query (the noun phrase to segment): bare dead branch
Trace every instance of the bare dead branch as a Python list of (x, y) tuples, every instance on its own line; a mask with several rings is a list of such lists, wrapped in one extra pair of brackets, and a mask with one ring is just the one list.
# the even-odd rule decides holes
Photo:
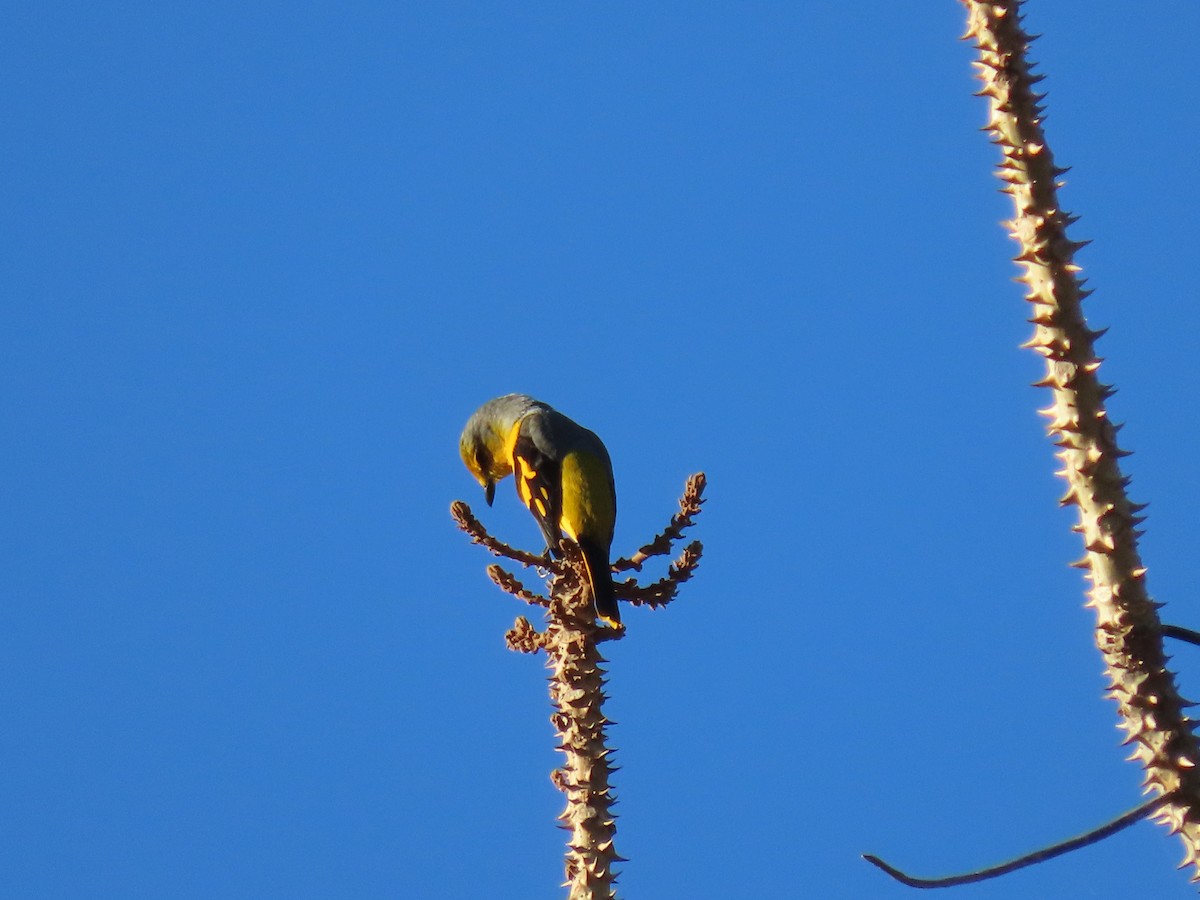
[(508, 648), (513, 651), (531, 654), (536, 653), (544, 647), (545, 634), (537, 631), (523, 615), (515, 620), (513, 628), (506, 633), (505, 637)]
[(699, 563), (703, 549), (701, 542), (695, 541), (688, 545), (669, 567), (667, 576), (658, 581), (646, 586), (639, 585), (632, 579), (616, 583), (617, 595), (636, 606), (648, 606), (653, 609), (664, 606), (673, 600), (677, 593), (680, 585), (692, 577)]
[[(556, 710), (550, 717), (560, 739), (559, 748), (565, 755), (564, 765), (551, 776), (555, 784), (567, 797), (567, 804), (559, 819), (570, 833), (565, 860), (565, 871), (570, 900), (610, 900), (614, 897), (615, 863), (620, 860), (614, 846), (616, 827), (612, 806), (615, 800), (609, 780), (612, 771), (611, 752), (607, 745), (607, 719), (603, 711), (605, 671), (597, 646), (599, 634), (612, 630), (596, 626), (591, 597), (581, 572), (575, 570), (574, 577), (557, 578), (553, 584), (549, 623), (540, 643), (549, 658), (551, 699)], [(581, 559), (569, 557), (568, 570), (582, 565)]]
[(957, 875), (934, 878), (923, 878), (909, 875), (874, 855), (864, 853), (863, 858), (907, 886), (924, 889), (949, 887), (983, 881), (1052, 859), (1104, 839), (1151, 815), (1170, 799), (1170, 795), (1162, 795), (1149, 800), (1100, 827), (1057, 844), (1046, 847), (996, 866)]
[[(462, 501), (452, 503), (451, 512), (459, 528), (492, 553), (525, 565), (545, 568), (553, 572), (548, 598), (529, 591), (512, 573), (496, 563), (488, 567), (488, 576), (503, 590), (527, 602), (547, 609), (547, 630), (539, 633), (525, 617), (519, 617), (505, 636), (508, 648), (531, 655), (543, 650), (549, 658), (551, 699), (556, 709), (551, 718), (560, 739), (559, 748), (565, 755), (564, 765), (552, 774), (553, 783), (567, 796), (566, 808), (559, 818), (570, 833), (564, 858), (569, 900), (613, 900), (616, 862), (623, 861), (614, 848), (615, 830), (614, 797), (609, 780), (613, 769), (606, 731), (608, 723), (603, 711), (605, 672), (598, 645), (625, 637), (626, 629), (598, 625), (582, 552), (573, 541), (562, 542), (562, 558), (554, 561), (513, 548), (491, 536)], [(679, 585), (691, 578), (703, 553), (701, 543), (693, 542), (670, 564), (665, 578), (643, 589), (632, 579), (615, 585), (617, 596), (636, 605), (662, 606), (675, 597)], [(678, 513), (666, 530), (630, 560), (618, 561), (617, 570), (640, 567), (646, 557), (667, 554), (700, 510), (705, 479), (702, 473), (690, 477)]]
[(459, 528), (471, 537), (472, 542), (483, 546), (495, 555), (513, 560), (527, 567), (543, 568), (555, 573), (559, 573), (561, 566), (547, 555), (536, 555), (513, 547), (491, 536), (484, 527), (473, 514), (469, 506), (464, 501), (454, 501), (451, 505), (451, 514)]
[(694, 519), (701, 511), (701, 506), (704, 502), (702, 495), (706, 485), (706, 476), (702, 472), (691, 475), (687, 481), (684, 494), (679, 503), (681, 511), (673, 516), (668, 526), (649, 543), (642, 547), (630, 557), (616, 560), (612, 565), (614, 572), (622, 572), (631, 570), (640, 571), (645, 560), (653, 556), (666, 555), (672, 552), (673, 543), (681, 538), (684, 530), (694, 524)]
[(532, 605), (544, 607), (549, 607), (551, 601), (544, 596), (528, 591), (518, 579), (511, 573), (504, 569), (498, 564), (492, 564), (487, 569), (488, 576), (503, 590)]

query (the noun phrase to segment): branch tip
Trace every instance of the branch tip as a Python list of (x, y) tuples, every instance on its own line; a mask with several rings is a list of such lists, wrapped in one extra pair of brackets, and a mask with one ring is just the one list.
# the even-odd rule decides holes
[(936, 878), (924, 878), (910, 875), (871, 854), (863, 854), (862, 858), (905, 885), (921, 889), (942, 888), (978, 882), (1001, 876), (1017, 870), (1043, 862), (1100, 841), (1159, 811), (1161, 807), (1170, 802), (1173, 798), (1171, 794), (1163, 794), (1150, 799), (1096, 829), (992, 867), (961, 874)]
[(527, 590), (517, 578), (498, 564), (491, 564), (486, 570), (489, 577), (499, 587), (506, 592), (532, 605), (544, 607), (549, 607), (550, 599)]
[(561, 567), (549, 554), (537, 555), (513, 547), (492, 536), (473, 514), (469, 506), (460, 500), (451, 503), (451, 515), (457, 526), (471, 538), (472, 542), (483, 546), (494, 555), (510, 559), (526, 567), (544, 568), (556, 574), (561, 573)]
[(707, 483), (706, 476), (702, 471), (694, 474), (687, 479), (683, 495), (679, 501), (680, 511), (674, 515), (664, 530), (630, 557), (616, 560), (612, 565), (614, 572), (640, 571), (645, 561), (654, 556), (668, 555), (672, 550), (674, 542), (682, 538), (684, 530), (694, 525), (694, 519), (701, 511), (704, 500), (702, 496)]

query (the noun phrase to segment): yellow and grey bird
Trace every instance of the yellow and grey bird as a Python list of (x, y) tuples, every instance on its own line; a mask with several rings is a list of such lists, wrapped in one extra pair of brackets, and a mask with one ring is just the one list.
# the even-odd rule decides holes
[(518, 495), (537, 522), (553, 555), (562, 556), (559, 546), (564, 534), (581, 549), (597, 616), (613, 627), (621, 627), (609, 558), (616, 516), (615, 484), (609, 454), (598, 436), (546, 404), (524, 394), (509, 394), (486, 402), (469, 419), (460, 438), (460, 454), (469, 471), (484, 489), (488, 505), (493, 503), (496, 482), (513, 473)]

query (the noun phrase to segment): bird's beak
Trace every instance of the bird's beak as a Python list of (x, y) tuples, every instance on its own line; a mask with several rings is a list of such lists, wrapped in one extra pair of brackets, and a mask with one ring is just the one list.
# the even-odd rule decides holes
[(486, 481), (484, 486), (486, 502), (490, 507), (493, 503), (495, 492), (495, 482), (490, 479)]

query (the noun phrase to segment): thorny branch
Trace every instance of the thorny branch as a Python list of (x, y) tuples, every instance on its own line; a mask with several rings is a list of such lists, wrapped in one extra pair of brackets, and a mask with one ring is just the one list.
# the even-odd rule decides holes
[(633, 578), (616, 584), (617, 595), (629, 601), (634, 606), (646, 605), (653, 609), (664, 606), (674, 599), (681, 584), (691, 578), (699, 563), (703, 548), (701, 543), (697, 541), (688, 545), (668, 568), (667, 576), (647, 586), (639, 586)]
[(997, 172), (1013, 202), (1016, 214), (1007, 224), (1020, 249), (1016, 258), (1033, 312), (1034, 335), (1026, 345), (1045, 358), (1045, 375), (1036, 385), (1051, 390), (1054, 402), (1044, 411), (1068, 487), (1060, 504), (1075, 507), (1086, 553), (1075, 565), (1086, 571), (1091, 583), (1088, 605), (1096, 613), (1096, 641), (1106, 664), (1109, 694), (1117, 703), (1126, 742), (1143, 768), (1145, 791), (1159, 795), (1149, 804), (1156, 818), (1182, 837), (1194, 881), (1200, 879), (1200, 747), (1171, 672), (1162, 645), (1163, 630), (1146, 583), (1146, 570), (1137, 547), (1144, 505), (1132, 503), (1126, 492), (1130, 479), (1122, 473), (1120, 460), (1129, 453), (1121, 448), (1105, 403), (1115, 391), (1096, 377), (1101, 364), (1094, 345), (1103, 332), (1089, 327), (1081, 305), (1087, 294), (1073, 255), (1086, 243), (1070, 240), (1066, 229), (1077, 219), (1062, 208), (1057, 180), (1066, 170), (1055, 165), (1042, 125), (1044, 96), (1034, 89), (1043, 76), (1035, 74), (1027, 52), (1031, 39), (1021, 26), (1021, 0), (962, 0), (968, 12), (967, 39), (973, 40), (979, 55), (975, 63), (989, 106), (988, 132), (1004, 156)]
[(544, 648), (544, 635), (536, 630), (532, 624), (524, 616), (517, 618), (512, 629), (507, 632), (505, 637), (508, 648), (517, 652), (533, 654)]
[[(555, 561), (516, 549), (491, 536), (463, 502), (457, 500), (450, 509), (460, 529), (497, 556), (547, 570), (551, 575), (549, 599), (528, 590), (515, 576), (496, 563), (488, 567), (489, 577), (503, 590), (532, 605), (546, 607), (548, 624), (541, 633), (524, 617), (519, 617), (505, 636), (509, 649), (524, 653), (546, 652), (550, 669), (550, 695), (555, 711), (551, 717), (565, 757), (563, 767), (552, 774), (552, 781), (568, 798), (560, 819), (570, 834), (564, 863), (570, 900), (611, 900), (614, 896), (615, 864), (621, 860), (614, 849), (615, 817), (611, 810), (615, 798), (608, 780), (613, 768), (607, 741), (608, 721), (603, 712), (605, 671), (598, 644), (623, 637), (627, 631), (597, 625), (580, 553), (569, 541), (563, 543), (564, 557)], [(680, 584), (692, 577), (701, 557), (702, 545), (695, 541), (683, 550), (664, 578), (643, 588), (632, 579), (616, 584), (617, 597), (633, 605), (662, 606), (674, 598)], [(624, 569), (637, 568), (651, 555), (668, 555), (700, 510), (705, 479), (702, 473), (689, 478), (679, 512), (664, 532), (629, 560), (618, 561)]]
[(681, 511), (674, 515), (667, 527), (650, 542), (642, 547), (630, 557), (616, 560), (612, 565), (613, 572), (622, 572), (631, 570), (640, 571), (645, 560), (653, 556), (670, 554), (673, 548), (673, 544), (681, 538), (684, 530), (692, 525), (694, 517), (700, 513), (703, 501), (702, 496), (707, 480), (702, 472), (691, 476), (686, 483), (684, 494), (679, 503)]
[(492, 564), (487, 568), (487, 573), (493, 582), (504, 591), (530, 604), (548, 608), (550, 604), (549, 599), (538, 594), (528, 591), (516, 577), (498, 564)]
[(473, 543), (482, 545), (494, 555), (507, 558), (526, 566), (546, 569), (557, 574), (561, 567), (549, 554), (536, 555), (513, 547), (493, 537), (474, 516), (469, 506), (464, 501), (455, 501), (451, 506), (451, 514), (459, 528), (471, 537)]

